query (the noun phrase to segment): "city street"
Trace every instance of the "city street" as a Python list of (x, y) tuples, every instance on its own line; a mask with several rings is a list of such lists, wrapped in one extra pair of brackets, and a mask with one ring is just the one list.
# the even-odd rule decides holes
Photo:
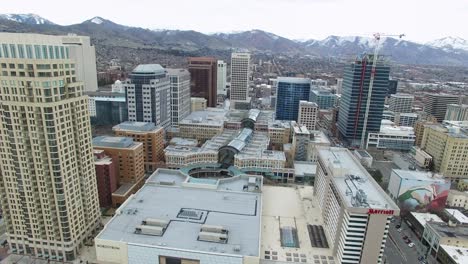
[[(427, 247), (423, 245), (410, 228), (406, 224), (404, 221), (401, 223), (402, 233), (398, 232), (395, 226), (401, 222), (398, 217), (395, 222), (390, 224), (389, 234), (386, 245), (384, 256), (385, 263), (392, 264), (416, 263), (420, 263), (417, 257), (424, 256), (427, 250)], [(416, 245), (411, 249), (406, 243), (402, 237), (406, 236)], [(433, 264), (438, 263), (433, 257), (429, 255), (426, 263)]]

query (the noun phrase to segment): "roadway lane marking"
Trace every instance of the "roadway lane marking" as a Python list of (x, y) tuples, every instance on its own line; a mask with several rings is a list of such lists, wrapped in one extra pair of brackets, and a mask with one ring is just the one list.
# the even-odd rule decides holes
[(402, 257), (405, 261), (406, 262), (407, 262), (407, 258), (403, 253), (403, 252), (399, 246), (398, 245), (393, 238), (393, 237), (389, 231), (389, 236), (391, 241), (395, 246), (398, 250), (401, 257), (402, 255)]

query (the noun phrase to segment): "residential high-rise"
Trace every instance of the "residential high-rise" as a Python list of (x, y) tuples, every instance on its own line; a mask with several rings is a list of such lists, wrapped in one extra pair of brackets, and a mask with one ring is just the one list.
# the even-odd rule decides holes
[(447, 104), (447, 109), (444, 120), (457, 121), (468, 121), (468, 105), (466, 104), (449, 104), (448, 106)]
[(298, 123), (301, 125), (305, 125), (306, 126), (308, 130), (314, 130), (316, 129), (316, 125), (318, 118), (318, 105), (315, 103), (301, 100), (299, 103)]
[(276, 107), (276, 120), (292, 120), (297, 121), (298, 117), (299, 105), (299, 101), (303, 100), (308, 101), (310, 94), (310, 88), (311, 86), (310, 79), (305, 78), (285, 77), (279, 77), (278, 80), (277, 92)]
[(153, 123), (135, 122), (127, 121), (113, 127), (113, 130), (116, 136), (129, 137), (133, 138), (134, 141), (143, 143), (144, 156), (145, 170), (150, 173), (154, 172), (158, 167), (162, 167), (164, 163), (164, 142), (165, 136), (163, 127), (156, 127)]
[(466, 149), (468, 149), (468, 136), (467, 127), (463, 127), (452, 124), (440, 125), (442, 124), (435, 124), (433, 125), (426, 125), (424, 129), (424, 135), (421, 144), (421, 148), (426, 152), (433, 157), (434, 170), (440, 172), (446, 177), (454, 179), (468, 178), (468, 157), (466, 154)]
[(218, 67), (217, 60), (212, 57), (190, 57), (188, 60), (188, 69), (190, 73), (190, 83), (191, 97), (201, 97), (206, 99), (208, 103), (208, 107), (216, 107), (217, 103), (217, 77)]
[(170, 105), (171, 87), (170, 82), (165, 69), (158, 64), (143, 64), (137, 66), (132, 72), (129, 79), (124, 82), (124, 86), (126, 90), (126, 94), (128, 109), (128, 121), (149, 122), (159, 126), (168, 127), (171, 122), (171, 110)]
[(324, 228), (327, 232), (327, 238), (331, 241), (330, 246), (339, 263), (383, 263), (383, 255), (388, 234), (390, 219), (393, 215), (399, 215), (399, 208), (372, 177), (352, 153), (347, 148), (318, 148), (318, 165), (314, 185), (314, 194), (321, 210), (324, 222)]
[(221, 60), (218, 60), (217, 63), (217, 94), (220, 95), (226, 95), (226, 90), (227, 70), (227, 63)]
[(447, 109), (447, 105), (452, 104), (458, 104), (459, 100), (460, 100), (460, 96), (456, 95), (446, 94), (441, 93), (439, 94), (430, 93), (432, 94), (426, 94), (424, 98), (424, 103), (423, 110), (424, 112), (433, 116), (437, 119), (438, 122), (441, 122), (445, 116)]
[(93, 154), (91, 142), (91, 131), (87, 97), (83, 96), (84, 82), (77, 77), (77, 62), (71, 59), (71, 47), (64, 45), (61, 37), (32, 34), (14, 34), (0, 33), (0, 162), (0, 202), (6, 225), (6, 232), (11, 252), (17, 254), (25, 254), (40, 258), (54, 259), (67, 262), (76, 259), (80, 246), (92, 235), (100, 221), (99, 205)]
[(103, 150), (105, 154), (111, 157), (113, 162), (118, 169), (117, 172), (118, 177), (117, 178), (118, 188), (112, 195), (112, 203), (114, 207), (120, 206), (130, 195), (134, 193), (143, 185), (145, 172), (144, 167), (144, 156), (143, 143), (139, 142), (134, 142), (131, 137), (98, 136), (93, 139), (93, 146), (95, 150)]
[[(337, 126), (339, 130), (340, 134), (347, 143), (353, 146), (359, 146), (361, 142), (367, 103), (370, 79), (373, 63), (372, 55), (365, 55), (364, 57), (357, 60), (345, 68), (341, 100)], [(390, 67), (378, 60), (377, 63), (369, 109), (366, 130), (366, 134), (372, 132), (379, 132), (383, 113), (385, 98), (387, 92)]]
[(312, 90), (310, 94), (310, 101), (313, 102), (317, 103), (318, 107), (321, 109), (329, 109), (335, 107), (337, 99), (337, 95), (334, 94), (329, 91), (325, 90)]
[(398, 90), (398, 80), (389, 80), (388, 84), (388, 88), (387, 95), (388, 96), (392, 94), (396, 94)]
[(231, 105), (235, 108), (242, 108), (250, 104), (249, 90), (250, 68), (250, 53), (231, 53), (231, 80), (230, 95)]
[(396, 113), (411, 113), (414, 101), (414, 96), (409, 94), (406, 94), (399, 93), (395, 94), (391, 94), (389, 100), (389, 110)]
[(191, 101), (190, 100), (190, 74), (187, 70), (183, 69), (166, 69), (170, 80), (171, 90), (171, 105), (170, 103), (171, 111), (171, 127), (178, 127), (179, 121), (183, 119), (190, 114)]

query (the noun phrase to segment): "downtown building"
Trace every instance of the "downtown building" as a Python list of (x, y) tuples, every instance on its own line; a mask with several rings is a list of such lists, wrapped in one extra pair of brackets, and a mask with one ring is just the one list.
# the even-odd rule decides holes
[(237, 109), (249, 109), (250, 107), (249, 87), (249, 83), (251, 72), (251, 64), (250, 60), (251, 58), (250, 53), (231, 53), (231, 75), (230, 98), (232, 108)]
[(311, 84), (310, 79), (305, 78), (285, 77), (279, 77), (278, 80), (277, 92), (276, 105), (276, 120), (291, 120), (298, 121), (299, 106), (299, 102), (302, 100), (308, 101), (310, 94), (310, 90)]
[(188, 70), (190, 73), (190, 85), (191, 97), (196, 97), (205, 98), (207, 101), (208, 107), (216, 107), (217, 103), (217, 80), (218, 64), (216, 59), (211, 57), (190, 57), (188, 60)]
[(397, 94), (391, 94), (389, 100), (389, 110), (395, 113), (411, 113), (414, 101), (414, 96), (412, 95), (399, 93)]
[(330, 246), (339, 263), (345, 264), (352, 263), (384, 263), (382, 258), (388, 234), (390, 219), (393, 215), (399, 215), (399, 208), (387, 195), (352, 153), (347, 148), (319, 148), (318, 153), (318, 164), (317, 173), (314, 185), (314, 195), (317, 200), (322, 214), (327, 237), (331, 241)]
[(425, 95), (424, 100), (423, 111), (428, 114), (434, 116), (438, 122), (442, 122), (446, 114), (447, 110), (447, 106), (450, 104), (458, 104), (461, 96), (441, 93), (438, 94), (432, 93)]
[(310, 101), (313, 102), (317, 103), (319, 109), (328, 109), (333, 108), (336, 106), (337, 102), (337, 95), (334, 94), (327, 90), (312, 90), (310, 94)]
[(130, 78), (126, 80), (123, 84), (126, 90), (126, 96), (128, 108), (128, 121), (148, 122), (166, 128), (171, 125), (171, 109), (170, 105), (171, 91), (171, 87), (169, 78), (165, 69), (158, 64), (143, 64), (137, 66), (130, 75)]
[(444, 120), (455, 121), (468, 121), (468, 105), (466, 104), (449, 104), (448, 106), (447, 104), (447, 109)]
[(227, 80), (227, 63), (221, 60), (218, 60), (217, 63), (217, 93), (219, 97), (220, 95), (225, 97), (227, 94), (226, 90)]
[(190, 72), (184, 69), (167, 69), (167, 73), (169, 77), (170, 81), (171, 93), (171, 101), (170, 105), (171, 111), (171, 126), (177, 128), (180, 121), (190, 114), (191, 110), (190, 83)]
[(318, 105), (315, 103), (301, 100), (299, 103), (299, 109), (298, 118), (297, 122), (301, 125), (305, 125), (306, 126), (308, 130), (315, 130), (318, 119), (318, 110), (319, 112)]
[(92, 62), (85, 59), (84, 65), (80, 65), (80, 60), (73, 60), (73, 48), (64, 44), (62, 37), (33, 34), (12, 34), (0, 33), (0, 64), (1, 68), (0, 97), (0, 199), (11, 253), (58, 261), (72, 261), (76, 259), (82, 245), (93, 235), (100, 220), (98, 194), (91, 139), (90, 120), (87, 97), (83, 95), (86, 81), (78, 78), (79, 70)]
[[(364, 123), (372, 68), (372, 55), (366, 55), (346, 67), (344, 73), (343, 86), (337, 125), (340, 135), (346, 142), (352, 146), (359, 146), (361, 143), (361, 139), (364, 127)], [(379, 132), (383, 113), (385, 98), (387, 93), (390, 68), (378, 59), (374, 79), (372, 93), (370, 101), (366, 129), (365, 141), (368, 133), (375, 132)]]

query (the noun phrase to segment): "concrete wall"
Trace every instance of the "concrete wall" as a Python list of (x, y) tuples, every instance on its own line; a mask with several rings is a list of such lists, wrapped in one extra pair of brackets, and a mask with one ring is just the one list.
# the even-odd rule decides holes
[(98, 262), (103, 262), (118, 263), (125, 264), (129, 263), (128, 260), (128, 248), (126, 243), (120, 242), (115, 241), (103, 240), (96, 238), (95, 241), (96, 254)]

